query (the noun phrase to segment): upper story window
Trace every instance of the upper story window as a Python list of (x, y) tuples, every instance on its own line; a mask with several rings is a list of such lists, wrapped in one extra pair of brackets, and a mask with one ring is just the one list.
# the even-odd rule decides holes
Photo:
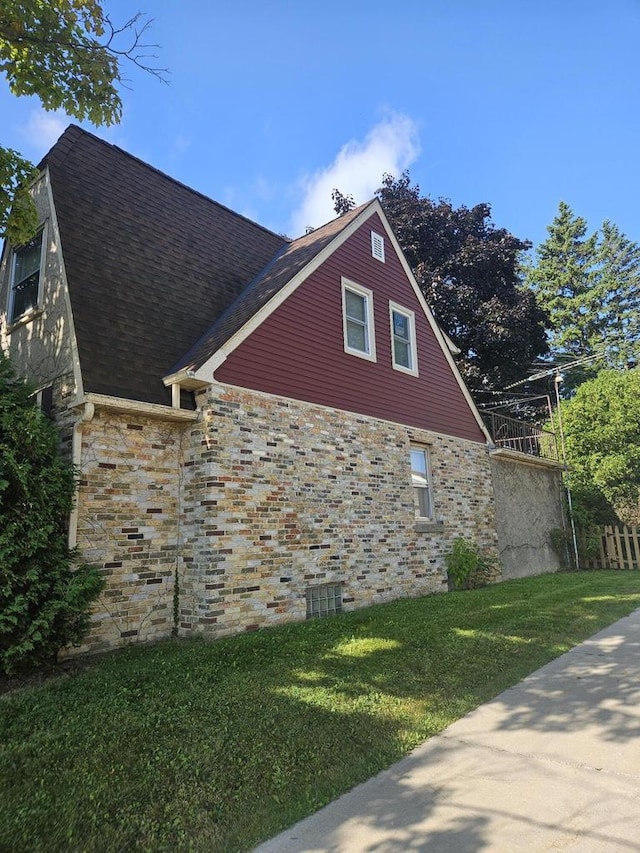
[(15, 322), (28, 312), (37, 307), (38, 303), (40, 283), (40, 272), (42, 263), (43, 247), (43, 229), (41, 229), (31, 241), (13, 252), (9, 313), (9, 323)]
[(429, 454), (426, 447), (412, 446), (410, 452), (411, 471), (416, 519), (433, 520), (433, 506)]
[(343, 319), (344, 348), (346, 352), (372, 361), (376, 360), (373, 308), (373, 294), (370, 290), (343, 278), (342, 283)]
[(415, 323), (415, 313), (392, 302), (390, 302), (390, 314), (392, 349), (392, 361), (394, 369), (414, 375), (418, 375), (416, 340)]
[(373, 231), (371, 231), (372, 256), (383, 263), (385, 262), (385, 255), (384, 238), (380, 235)]

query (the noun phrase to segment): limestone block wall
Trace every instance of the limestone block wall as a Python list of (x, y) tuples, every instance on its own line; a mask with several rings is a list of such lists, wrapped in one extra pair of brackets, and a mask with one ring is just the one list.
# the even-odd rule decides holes
[(99, 650), (137, 640), (150, 640), (168, 636), (173, 627), (173, 597), (176, 562), (180, 541), (179, 520), (181, 461), (180, 447), (182, 426), (140, 416), (116, 414), (103, 409), (96, 411), (92, 420), (82, 425), (82, 475), (78, 496), (78, 544), (84, 560), (98, 565), (107, 580), (107, 586), (98, 603), (92, 622), (92, 629), (83, 650)]
[(551, 530), (563, 527), (562, 491), (561, 474), (559, 469), (495, 456), (490, 459), (495, 495), (499, 552), (505, 579), (527, 576), (556, 571), (560, 568), (560, 560), (551, 543)]
[[(489, 553), (497, 553), (493, 492), (487, 450), (483, 445), (411, 429), (370, 418), (224, 386), (214, 386), (198, 398), (203, 420), (187, 428), (185, 437), (180, 564), (180, 632), (223, 635), (288, 620), (305, 618), (307, 586), (340, 581), (345, 609), (443, 590), (445, 581), (444, 555), (457, 535), (473, 538)], [(430, 445), (436, 523), (419, 531), (415, 521), (409, 461), (410, 441)]]

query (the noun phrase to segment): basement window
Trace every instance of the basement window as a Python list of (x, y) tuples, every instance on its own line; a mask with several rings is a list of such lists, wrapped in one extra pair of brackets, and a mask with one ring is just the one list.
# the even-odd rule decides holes
[(307, 610), (306, 615), (307, 619), (332, 615), (342, 611), (342, 587), (341, 583), (328, 583), (307, 588), (306, 595)]

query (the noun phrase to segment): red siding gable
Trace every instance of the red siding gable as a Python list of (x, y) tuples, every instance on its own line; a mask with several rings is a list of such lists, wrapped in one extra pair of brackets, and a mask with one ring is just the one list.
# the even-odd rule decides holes
[[(402, 265), (386, 235), (380, 217), (375, 213), (317, 269), (254, 331), (233, 351), (215, 373), (217, 381), (379, 418), (480, 442), (485, 439), (425, 315)], [(374, 363), (344, 352), (342, 313), (342, 277), (373, 291), (377, 359)], [(392, 364), (389, 304), (390, 300), (416, 313), (418, 376), (409, 375), (394, 369)], [(371, 230), (385, 236), (385, 263), (372, 257)]]

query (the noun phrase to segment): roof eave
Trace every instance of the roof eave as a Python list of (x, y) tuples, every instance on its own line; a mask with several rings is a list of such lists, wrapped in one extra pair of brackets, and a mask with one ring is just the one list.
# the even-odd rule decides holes
[(207, 382), (199, 378), (196, 373), (190, 369), (185, 368), (163, 377), (163, 384), (168, 387), (178, 383), (183, 390), (200, 390), (207, 385)]

